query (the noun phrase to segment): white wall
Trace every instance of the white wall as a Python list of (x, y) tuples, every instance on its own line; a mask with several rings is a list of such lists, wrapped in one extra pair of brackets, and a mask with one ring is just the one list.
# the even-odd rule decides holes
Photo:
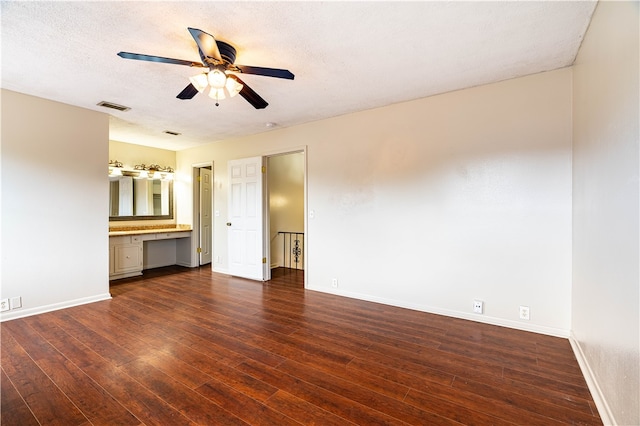
[(587, 377), (592, 383), (592, 392), (605, 422), (625, 425), (640, 424), (640, 337), (639, 188), (639, 65), (639, 18), (637, 2), (599, 2), (574, 66), (573, 215), (573, 261), (572, 332)]
[(176, 165), (176, 155), (175, 151), (168, 150), (133, 144), (109, 140), (109, 160), (117, 160), (123, 163), (125, 168), (133, 169), (136, 164), (157, 164), (161, 166), (170, 166), (175, 169)]
[(109, 298), (108, 269), (108, 182), (107, 177), (108, 115), (9, 91), (2, 90), (1, 132), (2, 142), (1, 174), (2, 198), (2, 269), (1, 298), (22, 296), (23, 308), (2, 313), (2, 320), (82, 303)]
[[(227, 160), (307, 147), (307, 171), (308, 209), (315, 217), (308, 220), (306, 279), (308, 288), (553, 334), (568, 336), (570, 327), (571, 279), (571, 69), (564, 69), (376, 109), (177, 152), (177, 191), (180, 223), (192, 223), (190, 165), (214, 160), (214, 208), (222, 214), (214, 220), (214, 257), (220, 256), (221, 262), (213, 267), (224, 272), (227, 260), (226, 235)], [(485, 301), (485, 315), (472, 314), (472, 301), (477, 298)], [(518, 321), (518, 305), (531, 307), (531, 321)], [(334, 277), (339, 279), (338, 290), (330, 286)]]

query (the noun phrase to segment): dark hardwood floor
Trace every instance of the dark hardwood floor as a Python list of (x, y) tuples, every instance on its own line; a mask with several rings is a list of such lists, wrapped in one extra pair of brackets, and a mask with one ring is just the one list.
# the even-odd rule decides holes
[(209, 268), (187, 269), (174, 267), (148, 271), (141, 278), (121, 280), (110, 287), (114, 299), (1, 323), (1, 425), (164, 425), (200, 424), (211, 425), (255, 424), (272, 425), (303, 424), (330, 425), (431, 424), (517, 424), (521, 425), (602, 424), (567, 340), (303, 290), (303, 272), (277, 273), (271, 282), (259, 283), (212, 273)]

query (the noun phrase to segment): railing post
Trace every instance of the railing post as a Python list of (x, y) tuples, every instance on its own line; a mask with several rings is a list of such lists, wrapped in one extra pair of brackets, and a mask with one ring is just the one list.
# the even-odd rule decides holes
[(283, 234), (283, 257), (282, 264), (284, 268), (293, 269), (304, 269), (304, 233), (298, 232), (279, 231), (278, 234)]

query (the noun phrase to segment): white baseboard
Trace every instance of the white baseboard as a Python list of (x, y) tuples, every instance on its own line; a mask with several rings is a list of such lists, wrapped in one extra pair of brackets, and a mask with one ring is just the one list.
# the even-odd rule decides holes
[(26, 309), (21, 309), (2, 313), (0, 317), (0, 322), (21, 318), (44, 313), (76, 306), (101, 301), (111, 299), (111, 295), (108, 293), (101, 294), (84, 298), (77, 299), (38, 307)]
[(144, 265), (143, 270), (143, 271), (146, 270), (154, 269), (164, 267), (176, 265), (178, 263), (171, 263), (167, 264), (163, 263), (157, 263), (155, 264), (150, 264)]
[(594, 374), (578, 341), (572, 333), (570, 334), (569, 341), (591, 394), (599, 414), (604, 425), (616, 425), (614, 417), (598, 384)]
[(363, 294), (337, 291), (330, 291), (325, 287), (320, 287), (308, 286), (307, 289), (362, 300), (424, 312), (473, 321), (494, 325), (558, 337), (569, 338), (569, 330), (562, 329), (533, 324), (476, 314), (445, 309), (424, 305), (404, 302), (392, 299), (381, 298)]
[(213, 267), (212, 271), (218, 273), (226, 275), (229, 275), (229, 273), (228, 269)]

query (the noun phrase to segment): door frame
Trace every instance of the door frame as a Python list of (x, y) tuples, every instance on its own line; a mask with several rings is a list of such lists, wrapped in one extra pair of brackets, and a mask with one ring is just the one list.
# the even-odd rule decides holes
[[(191, 250), (191, 259), (192, 267), (199, 267), (199, 256), (197, 250), (199, 246), (200, 228), (199, 213), (200, 215), (200, 197), (199, 190), (200, 184), (198, 183), (199, 169), (207, 167), (210, 167), (212, 172), (211, 198), (212, 206), (212, 215), (215, 211), (214, 209), (215, 203), (214, 199), (215, 193), (215, 186), (213, 182), (215, 178), (214, 169), (214, 161), (207, 161), (209, 162), (196, 163), (192, 164), (192, 212), (192, 227)], [(213, 270), (215, 262), (215, 258), (213, 244), (213, 234), (215, 226), (215, 213), (212, 221), (213, 225), (211, 229), (212, 255), (211, 269)]]
[(271, 157), (299, 153), (304, 153), (303, 166), (303, 192), (304, 230), (303, 249), (304, 255), (303, 259), (304, 275), (304, 288), (308, 288), (308, 266), (309, 262), (308, 249), (308, 194), (307, 181), (308, 159), (308, 153), (306, 144), (301, 146), (285, 148), (267, 152), (262, 155), (263, 163), (267, 166), (265, 175), (263, 179), (263, 248), (263, 254), (266, 258), (267, 271), (268, 273), (266, 279), (271, 279), (271, 272), (270, 267), (271, 263), (270, 225), (269, 192), (269, 164), (268, 159)]

